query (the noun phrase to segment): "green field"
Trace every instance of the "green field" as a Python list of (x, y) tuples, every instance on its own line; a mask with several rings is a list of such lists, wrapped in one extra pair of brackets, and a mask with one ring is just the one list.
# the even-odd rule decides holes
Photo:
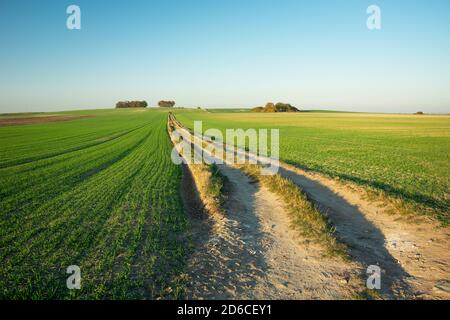
[(450, 116), (426, 116), (373, 114), (357, 113), (307, 112), (284, 114), (272, 114), (224, 112), (185, 111), (177, 110), (177, 119), (193, 129), (193, 120), (203, 120), (203, 129), (214, 128), (224, 130), (228, 128), (280, 128), (280, 155), (281, 159), (296, 166), (357, 183), (375, 190), (382, 190), (385, 194), (402, 199), (421, 213), (435, 216), (445, 224), (449, 224), (450, 156)]
[[(189, 223), (184, 211), (180, 195), (181, 168), (170, 161), (172, 147), (166, 130), (167, 110), (93, 110), (57, 113), (61, 115), (82, 115), (86, 117), (69, 121), (0, 127), (0, 298), (38, 299), (65, 298), (95, 299), (170, 298), (182, 297), (186, 276), (186, 262), (190, 252)], [(418, 208), (423, 213), (437, 216), (444, 224), (448, 224), (450, 176), (450, 116), (427, 116), (305, 112), (293, 114), (257, 114), (245, 112), (208, 112), (200, 110), (174, 109), (178, 119), (191, 128), (194, 120), (203, 120), (203, 128), (280, 128), (281, 158), (297, 166), (357, 183), (402, 199)], [(67, 290), (66, 285), (66, 267), (77, 264), (81, 268), (82, 290)]]
[[(181, 169), (172, 163), (170, 157), (171, 146), (166, 129), (167, 113), (162, 111), (110, 111), (71, 112), (62, 114), (83, 114), (91, 117), (70, 121), (16, 126), (0, 127), (0, 298), (29, 298), (38, 299), (61, 298), (139, 298), (176, 297), (182, 294), (184, 270), (189, 241), (185, 241), (187, 226), (179, 192)], [(82, 290), (67, 290), (66, 285), (66, 267), (77, 264), (81, 268)]]

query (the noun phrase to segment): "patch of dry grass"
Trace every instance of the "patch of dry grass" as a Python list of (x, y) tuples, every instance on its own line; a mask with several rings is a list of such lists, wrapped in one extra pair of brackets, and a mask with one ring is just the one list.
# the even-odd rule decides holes
[(328, 220), (308, 198), (304, 192), (294, 183), (290, 180), (278, 174), (274, 175), (260, 175), (260, 166), (254, 165), (245, 165), (240, 167), (245, 173), (260, 182), (272, 192), (278, 195), (284, 203), (286, 209), (291, 219), (293, 228), (306, 240), (321, 245), (325, 250), (325, 255), (332, 257), (339, 257), (345, 260), (348, 258), (347, 247), (343, 244), (338, 242), (334, 234), (334, 230)]
[(216, 214), (223, 215), (222, 205), (224, 201), (224, 197), (223, 190), (224, 185), (225, 177), (221, 175), (216, 165), (200, 164), (190, 164), (188, 169), (190, 169), (196, 185), (199, 191), (201, 199), (206, 210), (211, 214)]
[(408, 221), (412, 223), (421, 223), (427, 221), (437, 221), (441, 228), (450, 228), (450, 222), (448, 218), (449, 214), (431, 207), (412, 203), (407, 201), (400, 196), (395, 197), (390, 195), (383, 191), (372, 188), (365, 188), (365, 194), (366, 198), (371, 201), (380, 201), (389, 204), (387, 212), (393, 215), (397, 214), (405, 218), (405, 221)]
[[(208, 213), (214, 215), (223, 215), (222, 205), (225, 198), (223, 191), (225, 177), (221, 175), (217, 165), (213, 164), (210, 165), (205, 163), (195, 164), (192, 160), (188, 165), (188, 167), (191, 172), (201, 200), (203, 205)], [(169, 114), (169, 119), (168, 130), (170, 135), (175, 128), (181, 128), (180, 123), (176, 121), (172, 114)]]

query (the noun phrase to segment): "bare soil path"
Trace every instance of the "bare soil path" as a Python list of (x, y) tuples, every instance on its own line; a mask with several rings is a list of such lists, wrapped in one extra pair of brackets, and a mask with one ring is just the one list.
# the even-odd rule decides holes
[(299, 169), (289, 165), (282, 164), (280, 174), (290, 179), (301, 187), (329, 218), (336, 228), (337, 237), (348, 245), (353, 259), (361, 264), (365, 268), (369, 265), (378, 265), (382, 268), (381, 287), (381, 292), (385, 298), (446, 299), (450, 299), (450, 237), (449, 230), (441, 227), (435, 222), (388, 213), (390, 209), (388, 203), (378, 202), (367, 200), (363, 190), (357, 187), (344, 184), (338, 181)]
[(254, 183), (238, 169), (225, 165), (219, 165), (220, 171), (228, 179), (227, 192), (229, 196), (226, 202), (226, 217), (212, 221), (197, 224), (194, 233), (204, 235), (196, 240), (199, 245), (190, 262), (190, 275), (192, 282), (189, 288), (189, 298), (196, 299), (348, 299), (354, 297), (358, 283), (351, 283), (356, 277), (356, 265), (323, 258), (319, 252), (311, 247), (302, 245), (289, 225), (289, 218), (281, 203), (274, 194)]
[[(252, 184), (243, 173), (229, 166), (221, 165), (221, 171), (230, 181), (230, 197), (227, 203), (227, 217), (222, 221), (210, 222), (211, 232), (202, 249), (205, 255), (213, 260), (199, 273), (194, 272), (196, 277), (191, 297), (196, 298), (326, 299), (351, 298), (360, 289), (356, 274), (364, 275), (366, 268), (371, 265), (377, 265), (382, 269), (381, 282), (381, 297), (389, 299), (450, 299), (450, 229), (440, 227), (437, 222), (388, 213), (393, 210), (388, 202), (368, 200), (363, 189), (357, 186), (343, 183), (321, 175), (305, 171), (282, 162), (279, 173), (298, 185), (329, 219), (336, 229), (337, 238), (348, 245), (353, 263), (346, 263), (323, 259), (313, 247), (303, 245), (296, 239), (296, 235), (289, 227), (289, 219), (281, 203), (272, 193), (256, 184)], [(202, 257), (193, 266), (202, 265)], [(214, 279), (212, 287), (208, 280)]]

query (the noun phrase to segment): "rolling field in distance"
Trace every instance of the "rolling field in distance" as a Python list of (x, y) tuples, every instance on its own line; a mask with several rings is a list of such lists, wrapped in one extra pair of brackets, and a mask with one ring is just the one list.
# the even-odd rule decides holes
[[(180, 197), (181, 168), (173, 164), (169, 156), (172, 148), (166, 131), (167, 112), (155, 110), (149, 111), (98, 110), (59, 113), (59, 115), (83, 115), (88, 117), (62, 122), (50, 122), (39, 124), (0, 127), (0, 296), (4, 298), (35, 299), (68, 298), (139, 298), (176, 297), (181, 294), (185, 260), (189, 242), (184, 240), (187, 223)], [(66, 268), (71, 265), (81, 266), (83, 285), (81, 290), (66, 290)]]
[(203, 129), (216, 128), (223, 130), (230, 128), (280, 128), (280, 155), (281, 159), (296, 166), (338, 178), (354, 182), (402, 200), (411, 205), (423, 214), (437, 217), (445, 225), (449, 224), (450, 161), (448, 154), (450, 147), (450, 116), (427, 116), (324, 112), (304, 112), (293, 114), (267, 114), (244, 112), (221, 112), (217, 109), (213, 112), (177, 110), (176, 115), (178, 120), (192, 129), (194, 120), (203, 120)]

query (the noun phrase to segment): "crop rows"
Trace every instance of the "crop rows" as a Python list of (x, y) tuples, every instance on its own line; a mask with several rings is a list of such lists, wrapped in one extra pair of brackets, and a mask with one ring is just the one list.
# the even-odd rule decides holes
[[(45, 299), (52, 298), (152, 298), (169, 296), (176, 297), (182, 295), (184, 263), (188, 245), (185, 238), (187, 222), (183, 212), (179, 193), (180, 169), (170, 161), (171, 145), (166, 132), (166, 113), (160, 112), (141, 113), (126, 111), (112, 114), (100, 112), (91, 118), (64, 123), (51, 123), (29, 126), (2, 128), (2, 154), (0, 164), (1, 203), (0, 208), (0, 262), (0, 297)], [(77, 264), (81, 269), (81, 290), (68, 290), (66, 286), (66, 267)]]

